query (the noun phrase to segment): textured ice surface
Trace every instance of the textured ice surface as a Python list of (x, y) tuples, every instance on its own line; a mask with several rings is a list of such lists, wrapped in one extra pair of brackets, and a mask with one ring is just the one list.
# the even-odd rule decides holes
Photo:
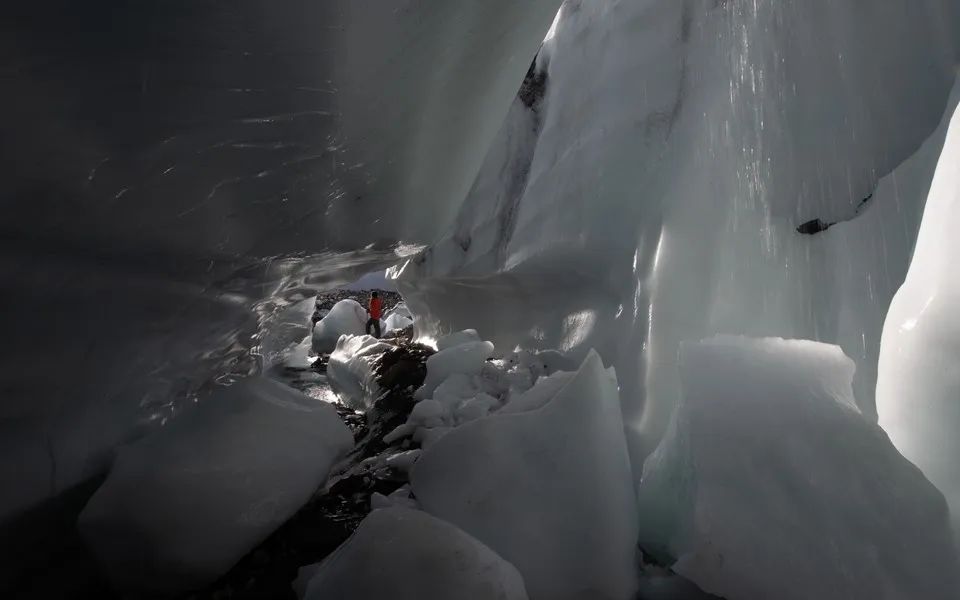
[[(451, 429), (502, 410), (507, 413), (521, 412), (538, 408), (554, 397), (562, 386), (572, 378), (573, 371), (555, 373), (531, 390), (538, 376), (548, 371), (544, 360), (548, 358), (552, 366), (575, 370), (580, 366), (572, 363), (570, 359), (555, 351), (534, 354), (526, 351), (511, 353), (506, 360), (489, 360), (496, 350), (489, 342), (479, 341), (476, 330), (467, 330), (439, 337), (437, 341), (438, 352), (426, 361), (427, 373), (424, 385), (416, 391), (415, 396), (419, 400), (413, 407), (406, 423), (391, 431), (384, 439), (388, 442), (411, 435), (425, 447), (436, 441)], [(612, 369), (609, 376), (615, 381)], [(346, 345), (343, 337), (340, 345)]]
[(329, 353), (333, 352), (341, 335), (361, 335), (365, 333), (365, 326), (369, 318), (367, 311), (360, 303), (351, 299), (345, 299), (336, 303), (328, 314), (313, 327), (313, 348), (316, 353)]
[(806, 341), (722, 337), (682, 346), (681, 368), (684, 396), (663, 441), (646, 462), (638, 492), (641, 547), (673, 565), (673, 569), (707, 591), (730, 600), (793, 599), (954, 599), (960, 596), (956, 554), (950, 537), (945, 500), (916, 467), (899, 454), (885, 433), (855, 408), (850, 386), (854, 365), (838, 347)]
[(395, 283), (386, 277), (385, 271), (375, 271), (367, 274), (355, 281), (342, 287), (341, 289), (353, 291), (381, 290), (388, 291), (396, 291)]
[(892, 303), (883, 332), (877, 390), (878, 411), (881, 424), (904, 455), (920, 467), (930, 479), (946, 496), (951, 508), (954, 531), (960, 534), (960, 444), (957, 433), (960, 422), (960, 264), (960, 111), (952, 119), (927, 202), (916, 247), (907, 277)]
[(130, 592), (175, 592), (199, 587), (214, 580), (297, 511), (324, 482), (333, 463), (354, 445), (351, 433), (331, 406), (317, 402), (282, 384), (261, 376), (222, 388), (170, 424), (120, 451), (107, 479), (87, 505), (78, 521), (81, 531), (113, 583)]
[(416, 398), (427, 398), (431, 397), (435, 389), (451, 375), (456, 374), (476, 375), (480, 373), (486, 360), (494, 354), (494, 346), (489, 341), (480, 341), (461, 344), (438, 352), (426, 360), (427, 374), (423, 385), (416, 392)]
[(299, 343), (309, 336), (311, 331), (311, 317), (314, 312), (316, 297), (308, 297), (281, 310), (275, 315), (265, 319), (263, 324), (264, 334), (260, 342), (260, 352), (265, 368), (278, 362), (289, 362), (290, 351), (300, 352), (292, 349)]
[[(446, 237), (402, 269), (400, 288), (421, 319), (421, 330), (473, 327), (499, 347), (555, 347), (579, 357), (591, 346), (618, 370), (625, 415), (638, 459), (651, 450), (664, 430), (679, 395), (678, 343), (722, 333), (807, 338), (839, 343), (858, 363), (857, 399), (867, 415), (873, 414), (874, 368), (884, 310), (911, 250), (916, 228), (915, 214), (925, 199), (922, 168), (917, 183), (898, 189), (894, 178), (867, 205), (881, 178), (911, 156), (938, 125), (953, 81), (959, 25), (956, 3), (946, 0), (754, 2), (649, 0), (632, 2), (568, 2), (538, 63), (546, 74), (545, 95), (537, 110), (527, 109), (528, 127), (506, 122), (456, 222)], [(815, 218), (829, 223), (867, 217), (873, 225), (804, 236), (797, 228)]]
[(423, 512), (401, 508), (387, 508), (374, 511), (364, 520), (351, 538), (320, 565), (307, 586), (305, 598), (309, 600), (527, 600), (523, 579), (514, 567), (481, 543), (459, 529)]
[(459, 426), (425, 450), (411, 472), (412, 491), (424, 510), (465, 530), (516, 566), (522, 574), (532, 600), (605, 599), (629, 600), (635, 588), (637, 567), (635, 549), (637, 528), (636, 505), (616, 385), (595, 353), (591, 353), (575, 376), (541, 409), (518, 414), (495, 415)]

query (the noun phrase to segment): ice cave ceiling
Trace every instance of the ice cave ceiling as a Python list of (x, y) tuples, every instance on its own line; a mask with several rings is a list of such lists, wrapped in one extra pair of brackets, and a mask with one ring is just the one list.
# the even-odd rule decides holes
[[(161, 423), (204, 390), (262, 368), (257, 351), (279, 311), (292, 303), (376, 269), (398, 264), (399, 285), (425, 333), (474, 328), (498, 347), (560, 348), (582, 360), (592, 348), (616, 374), (634, 470), (662, 439), (680, 394), (679, 347), (720, 334), (808, 339), (837, 345), (854, 361), (853, 396), (870, 420), (903, 412), (879, 363), (907, 381), (889, 347), (881, 352), (888, 307), (907, 277), (926, 202), (941, 163), (956, 102), (960, 4), (955, 0), (483, 0), (249, 0), (95, 1), (41, 0), (9, 6), (0, 22), (0, 195), (0, 290), (5, 348), (0, 383), (0, 521), (14, 520), (27, 509), (103, 472), (113, 449)], [(898, 319), (922, 318), (927, 287), (950, 288), (925, 270), (895, 305)], [(933, 461), (934, 484), (954, 490), (954, 467)], [(902, 438), (912, 460), (925, 468), (925, 452), (908, 426)], [(950, 247), (920, 243), (931, 264)], [(928, 393), (945, 397), (957, 389), (946, 383)]]

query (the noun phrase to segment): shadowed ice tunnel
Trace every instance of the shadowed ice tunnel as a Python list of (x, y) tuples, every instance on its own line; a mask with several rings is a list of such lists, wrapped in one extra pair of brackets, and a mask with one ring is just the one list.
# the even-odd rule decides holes
[[(854, 361), (853, 391), (860, 410), (873, 421), (880, 340), (888, 307), (906, 275), (954, 107), (960, 7), (955, 0), (808, 0), (595, 0), (236, 0), (39, 0), (9, 6), (0, 22), (0, 332), (4, 346), (0, 376), (0, 590), (40, 576), (61, 531), (75, 514), (119, 446), (161, 426), (210, 390), (262, 370), (260, 346), (282, 309), (370, 271), (397, 265), (398, 284), (416, 315), (418, 332), (431, 335), (472, 327), (499, 349), (558, 347), (582, 361), (593, 348), (616, 372), (635, 478), (665, 432), (680, 395), (679, 347), (720, 334), (798, 338), (836, 344)], [(809, 223), (831, 224), (806, 236)]]

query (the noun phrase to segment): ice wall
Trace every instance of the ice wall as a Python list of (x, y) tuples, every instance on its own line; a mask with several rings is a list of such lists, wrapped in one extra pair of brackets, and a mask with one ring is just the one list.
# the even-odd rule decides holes
[[(518, 144), (514, 116), (504, 126), (464, 210), (464, 218), (445, 240), (401, 270), (401, 286), (425, 329), (474, 327), (500, 347), (512, 343), (563, 347), (576, 353), (595, 346), (620, 374), (625, 413), (639, 455), (647, 454), (660, 436), (678, 396), (677, 344), (722, 333), (805, 338), (838, 343), (861, 364), (855, 393), (865, 413), (873, 414), (873, 370), (882, 316), (912, 247), (915, 226), (900, 214), (916, 213), (923, 202), (924, 173), (905, 191), (889, 180), (877, 195), (879, 180), (911, 156), (938, 125), (954, 78), (958, 22), (955, 3), (943, 1), (865, 3), (818, 0), (807, 2), (632, 1), (566, 2), (554, 36), (540, 52), (547, 83), (532, 143)], [(506, 204), (483, 183), (497, 171), (520, 172), (530, 163), (521, 186), (508, 177), (502, 186), (522, 189), (520, 199)], [(811, 236), (797, 231), (816, 218), (826, 224), (853, 219), (853, 223)], [(869, 235), (850, 229), (869, 214), (886, 215)], [(935, 139), (926, 152), (936, 155)]]
[(950, 505), (955, 533), (960, 533), (960, 466), (957, 461), (960, 445), (957, 440), (957, 426), (960, 421), (960, 280), (956, 261), (960, 253), (956, 234), (960, 225), (960, 112), (953, 116), (923, 216), (916, 247), (907, 277), (891, 305), (883, 331), (877, 388), (877, 405), (880, 423), (903, 454), (917, 465), (944, 494)]

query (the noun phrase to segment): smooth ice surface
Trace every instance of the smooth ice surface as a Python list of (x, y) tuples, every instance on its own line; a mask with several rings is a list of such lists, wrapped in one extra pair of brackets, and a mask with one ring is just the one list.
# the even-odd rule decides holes
[(684, 395), (664, 440), (646, 462), (639, 490), (640, 546), (665, 561), (675, 561), (673, 569), (709, 592), (731, 600), (794, 599), (954, 599), (960, 597), (960, 580), (943, 497), (914, 465), (901, 456), (884, 432), (855, 409), (851, 388), (854, 365), (838, 347), (807, 341), (722, 337), (682, 346), (681, 369)]
[(616, 385), (595, 353), (590, 354), (574, 378), (541, 409), (519, 414), (490, 416), (455, 428), (424, 451), (410, 473), (413, 492), (424, 510), (465, 530), (516, 566), (523, 576), (531, 600), (607, 599), (628, 600), (635, 589), (637, 566), (635, 552), (637, 527), (636, 504)]
[(369, 318), (367, 311), (360, 303), (351, 299), (346, 299), (338, 302), (332, 307), (329, 313), (313, 327), (313, 351), (320, 353), (329, 353), (333, 352), (341, 335), (361, 335), (365, 333), (365, 325)]
[(352, 537), (320, 565), (307, 586), (305, 598), (309, 600), (527, 600), (523, 580), (515, 567), (478, 541), (454, 526), (419, 511), (402, 508), (387, 508), (374, 511), (366, 517)]
[(917, 244), (906, 280), (892, 303), (884, 328), (880, 356), (877, 398), (880, 423), (903, 454), (916, 464), (946, 496), (951, 508), (954, 529), (960, 539), (960, 446), (957, 433), (960, 422), (960, 252), (960, 111), (952, 119), (924, 212)]
[(343, 404), (355, 410), (364, 410), (371, 407), (380, 394), (380, 390), (373, 368), (373, 361), (392, 346), (367, 335), (358, 336), (344, 335), (338, 341), (334, 350), (331, 354), (327, 366), (327, 376), (332, 389), (338, 396)]
[(834, 314), (830, 328), (837, 335), (832, 341), (841, 347), (857, 364), (853, 385), (855, 395), (865, 414), (871, 416), (875, 413), (874, 398), (878, 381), (878, 365), (884, 321), (896, 292), (906, 277), (921, 220), (936, 167), (941, 155), (951, 118), (960, 99), (960, 78), (957, 78), (945, 112), (939, 126), (914, 154), (881, 180), (868, 205), (852, 220), (839, 223), (822, 234), (825, 251), (832, 259), (829, 279), (819, 284), (834, 290), (835, 302), (829, 305), (829, 311)]
[(352, 435), (331, 406), (310, 399), (287, 386), (263, 377), (254, 377), (219, 390), (167, 426), (120, 451), (108, 477), (81, 514), (78, 526), (110, 578), (119, 588), (134, 593), (183, 591), (203, 586), (227, 571), (235, 562), (295, 513), (324, 482), (333, 463), (353, 446)]

